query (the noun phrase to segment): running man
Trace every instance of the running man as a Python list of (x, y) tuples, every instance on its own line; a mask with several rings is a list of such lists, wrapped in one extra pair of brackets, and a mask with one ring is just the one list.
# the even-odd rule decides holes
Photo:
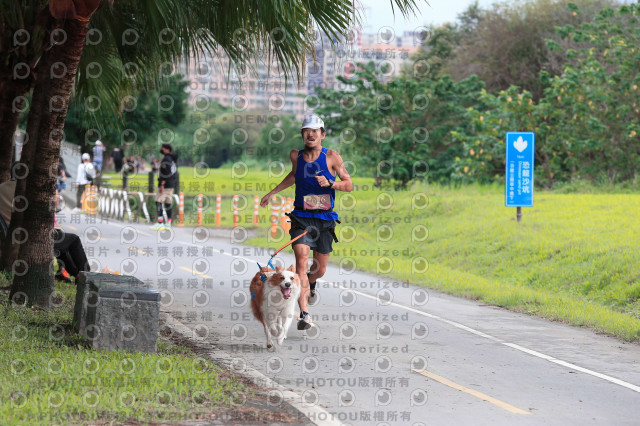
[[(308, 309), (308, 301), (316, 296), (316, 281), (324, 275), (332, 247), (335, 236), (335, 224), (338, 219), (337, 213), (333, 211), (335, 199), (335, 190), (349, 192), (353, 190), (353, 184), (340, 155), (336, 151), (321, 147), (326, 134), (323, 121), (316, 114), (305, 117), (301, 129), (305, 149), (291, 151), (290, 156), (292, 170), (275, 188), (262, 198), (261, 206), (266, 207), (275, 194), (295, 184), (295, 194), (294, 209), (291, 215), (292, 226), (290, 232), (292, 239), (308, 231), (306, 235), (296, 241), (292, 245), (296, 260), (296, 269), (301, 281), (301, 293), (298, 301), (301, 312), (297, 327), (299, 331), (309, 329), (313, 324)], [(309, 250), (313, 250), (313, 267), (309, 274), (305, 273), (309, 266)], [(340, 181), (336, 181), (336, 177), (340, 177)]]

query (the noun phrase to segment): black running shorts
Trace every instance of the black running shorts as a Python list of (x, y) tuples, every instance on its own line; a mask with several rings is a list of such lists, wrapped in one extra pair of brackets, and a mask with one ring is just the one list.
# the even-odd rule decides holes
[(333, 235), (332, 231), (335, 227), (335, 221), (330, 221), (314, 218), (310, 218), (295, 216), (298, 222), (306, 227), (306, 229), (302, 229), (293, 224), (289, 232), (292, 239), (300, 235), (306, 231), (304, 230), (309, 230), (309, 232), (301, 238), (292, 243), (292, 245), (302, 244), (307, 245), (313, 250), (325, 255), (332, 251)]

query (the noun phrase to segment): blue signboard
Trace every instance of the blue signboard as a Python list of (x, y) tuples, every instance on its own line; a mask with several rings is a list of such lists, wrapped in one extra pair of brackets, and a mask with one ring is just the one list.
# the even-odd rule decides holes
[(506, 137), (506, 159), (505, 182), (505, 205), (508, 207), (529, 207), (533, 206), (534, 159), (535, 135), (533, 132), (507, 132)]

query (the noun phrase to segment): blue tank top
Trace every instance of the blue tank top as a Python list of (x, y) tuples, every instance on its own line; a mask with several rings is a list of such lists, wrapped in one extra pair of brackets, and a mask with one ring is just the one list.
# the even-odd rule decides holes
[(293, 215), (300, 217), (316, 218), (323, 220), (338, 220), (338, 214), (332, 211), (324, 212), (314, 212), (304, 211), (304, 197), (310, 195), (330, 195), (330, 208), (334, 209), (335, 194), (335, 190), (329, 187), (321, 187), (317, 181), (316, 176), (323, 176), (329, 180), (335, 181), (336, 177), (329, 172), (327, 165), (327, 148), (323, 147), (318, 159), (313, 162), (306, 162), (303, 157), (303, 150), (299, 150), (298, 154), (295, 178), (295, 193), (294, 208)]

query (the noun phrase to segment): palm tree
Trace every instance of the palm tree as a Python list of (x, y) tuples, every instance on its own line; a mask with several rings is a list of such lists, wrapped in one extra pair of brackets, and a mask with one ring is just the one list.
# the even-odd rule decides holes
[[(6, 40), (6, 34), (28, 26), (35, 29), (34, 36), (26, 51), (35, 63), (33, 70), (35, 83), (27, 127), (28, 142), (23, 152), (25, 165), (29, 168), (28, 176), (18, 182), (16, 197), (24, 196), (28, 205), (24, 213), (14, 211), (10, 232), (24, 228), (28, 233), (28, 242), (24, 245), (3, 248), (3, 257), (16, 272), (10, 297), (20, 293), (32, 304), (48, 306), (53, 287), (52, 258), (53, 197), (55, 178), (50, 166), (57, 164), (68, 102), (73, 91), (77, 96), (96, 95), (102, 99), (99, 120), (114, 123), (118, 121), (120, 99), (131, 85), (158, 79), (163, 75), (162, 64), (172, 64), (217, 49), (223, 49), (236, 67), (249, 64), (263, 52), (275, 55), (286, 75), (299, 77), (303, 74), (306, 54), (313, 51), (314, 36), (311, 30), (316, 28), (328, 34), (332, 39), (338, 39), (359, 22), (359, 14), (352, 0), (321, 1), (317, 0), (235, 0), (231, 1), (193, 0), (160, 1), (154, 0), (116, 0), (107, 4), (97, 0), (17, 0), (12, 2), (3, 0), (0, 40)], [(392, 0), (404, 16), (415, 12), (418, 0)], [(10, 74), (2, 72), (0, 76), (0, 88), (11, 84)], [(90, 22), (102, 41), (94, 45), (91, 40)], [(3, 114), (2, 125), (12, 134), (15, 127)], [(137, 68), (140, 72), (122, 76), (123, 67)], [(0, 57), (16, 53), (0, 44)], [(101, 68), (101, 78), (94, 78), (90, 66)], [(0, 98), (0, 111), (5, 111), (7, 99)], [(28, 9), (31, 21), (25, 25), (24, 16)], [(135, 42), (128, 42), (128, 36), (136, 38)]]
[(25, 96), (31, 89), (35, 81), (33, 71), (41, 58), (43, 50), (43, 40), (48, 24), (46, 17), (49, 13), (44, 13), (47, 2), (35, 0), (30, 2), (18, 2), (1, 0), (0, 19), (0, 63), (4, 65), (0, 70), (0, 150), (3, 154), (0, 158), (0, 183), (7, 181), (11, 176), (12, 149), (13, 135), (18, 123), (20, 112), (26, 107)]

